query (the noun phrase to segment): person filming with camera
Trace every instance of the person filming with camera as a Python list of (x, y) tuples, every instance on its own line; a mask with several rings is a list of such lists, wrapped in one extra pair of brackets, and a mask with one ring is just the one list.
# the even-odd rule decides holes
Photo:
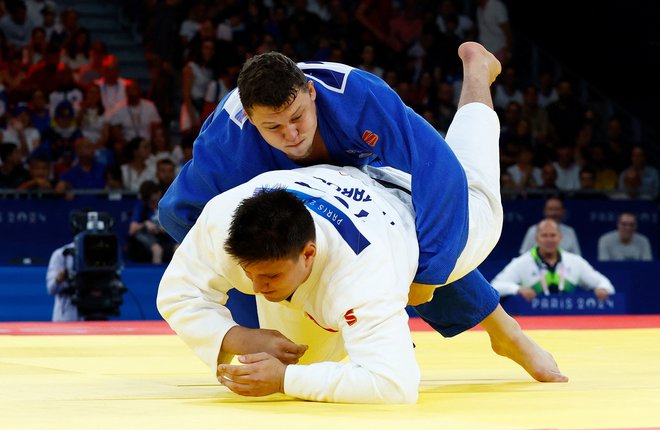
[(79, 321), (83, 320), (78, 311), (77, 306), (73, 303), (70, 291), (70, 284), (69, 275), (73, 270), (74, 261), (72, 251), (75, 243), (71, 242), (53, 251), (51, 255), (47, 271), (46, 279), (47, 289), (49, 294), (54, 296), (54, 304), (52, 318), (52, 322)]

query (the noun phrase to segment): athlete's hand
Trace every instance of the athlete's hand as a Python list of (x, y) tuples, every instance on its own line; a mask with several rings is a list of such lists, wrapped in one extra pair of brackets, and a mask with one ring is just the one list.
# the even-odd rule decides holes
[(235, 393), (245, 396), (263, 396), (279, 392), (284, 392), (284, 377), (286, 365), (271, 355), (263, 353), (251, 354), (238, 357), (239, 362), (243, 363), (243, 365), (232, 365), (222, 364), (218, 366), (218, 380), (221, 384), (226, 386)]
[(237, 326), (228, 331), (223, 340), (221, 350), (227, 353), (238, 355), (254, 354), (264, 352), (277, 359), (284, 364), (296, 364), (306, 351), (309, 346), (294, 343), (278, 331), (266, 329), (253, 329)]

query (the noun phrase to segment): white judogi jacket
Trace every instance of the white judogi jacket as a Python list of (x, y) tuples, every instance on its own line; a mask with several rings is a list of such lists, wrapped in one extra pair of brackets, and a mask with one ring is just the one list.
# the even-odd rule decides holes
[[(317, 254), (310, 277), (296, 291), (289, 301), (273, 303), (257, 298), (260, 327), (277, 329), (294, 342), (310, 345), (300, 364), (287, 366), (284, 381), (285, 394), (309, 400), (340, 402), (381, 403), (413, 403), (417, 400), (420, 372), (415, 359), (406, 308), (408, 290), (417, 269), (418, 253), (413, 210), (396, 195), (407, 196), (401, 192), (382, 187), (359, 170), (351, 167), (316, 166), (290, 171), (276, 171), (263, 174), (214, 198), (207, 204), (198, 220), (176, 252), (161, 281), (158, 294), (158, 309), (174, 330), (215, 373), (219, 351), (225, 334), (237, 324), (225, 306), (228, 290), (235, 288), (244, 293), (253, 294), (252, 284), (241, 268), (223, 249), (234, 211), (240, 202), (262, 188), (286, 188), (304, 201), (315, 222)], [(223, 353), (219, 356), (222, 363), (229, 363), (233, 357)], [(339, 363), (347, 354), (350, 362)]]

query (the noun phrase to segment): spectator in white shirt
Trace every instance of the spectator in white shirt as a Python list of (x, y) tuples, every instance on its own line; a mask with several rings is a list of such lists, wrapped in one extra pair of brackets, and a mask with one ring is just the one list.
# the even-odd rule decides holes
[(157, 126), (162, 122), (154, 103), (141, 97), (141, 90), (139, 82), (131, 80), (126, 88), (126, 99), (115, 106), (112, 110), (107, 113), (107, 120), (111, 127), (120, 127), (124, 140), (128, 141), (136, 137), (140, 137), (151, 141), (153, 127)]
[(602, 235), (599, 239), (598, 244), (598, 261), (652, 261), (652, 256), (651, 247), (648, 238), (643, 235), (636, 232), (637, 226), (637, 220), (635, 214), (628, 212), (624, 212), (619, 215), (617, 222), (617, 230), (611, 231)]
[(99, 87), (101, 91), (101, 96), (104, 107), (107, 112), (113, 109), (115, 105), (126, 99), (126, 89), (127, 85), (130, 81), (120, 77), (119, 61), (115, 55), (107, 55), (103, 61), (103, 76), (100, 78), (94, 81)]

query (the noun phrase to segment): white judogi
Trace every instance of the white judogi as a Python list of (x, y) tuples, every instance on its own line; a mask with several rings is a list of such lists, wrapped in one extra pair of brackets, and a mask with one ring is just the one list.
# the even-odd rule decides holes
[[(414, 403), (417, 399), (420, 373), (415, 357), (405, 309), (409, 287), (415, 275), (419, 253), (415, 230), (414, 215), (406, 193), (379, 185), (361, 171), (352, 167), (316, 166), (296, 170), (267, 172), (212, 199), (177, 250), (161, 281), (158, 294), (158, 309), (174, 330), (215, 373), (219, 351), (225, 334), (236, 325), (226, 305), (228, 290), (235, 288), (244, 293), (253, 294), (252, 284), (241, 268), (223, 249), (234, 210), (241, 201), (262, 188), (286, 188), (304, 201), (315, 222), (317, 254), (310, 277), (296, 291), (289, 302), (271, 303), (257, 296), (260, 327), (277, 329), (294, 342), (310, 345), (300, 363), (286, 367), (284, 390), (287, 395), (316, 401), (387, 403)], [(410, 179), (404, 174), (393, 172), (400, 178), (389, 178), (389, 182), (400, 183)], [(229, 363), (233, 357), (223, 353), (219, 356), (222, 363)], [(350, 362), (339, 363), (347, 354)]]

